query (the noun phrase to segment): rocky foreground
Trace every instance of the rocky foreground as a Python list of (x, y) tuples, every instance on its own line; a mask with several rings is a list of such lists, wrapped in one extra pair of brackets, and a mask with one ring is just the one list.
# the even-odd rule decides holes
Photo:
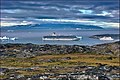
[(45, 44), (47, 45), (43, 45), (29, 44), (31, 43), (25, 44), (0, 44), (0, 66), (1, 64), (0, 71), (0, 80), (118, 80), (120, 79), (119, 70), (120, 70), (119, 63), (119, 55), (120, 41), (117, 42), (102, 44), (91, 46), (71, 45), (51, 45)]
[(48, 54), (64, 54), (79, 53), (86, 53), (101, 54), (106, 54), (117, 55), (119, 54), (119, 50), (120, 46), (119, 47), (120, 41), (117, 42), (104, 44), (103, 44), (91, 46), (87, 46), (75, 45), (48, 45), (50, 44), (42, 45), (38, 45), (29, 43), (27, 44), (0, 44), (0, 54), (1, 58), (8, 57), (15, 57), (20, 58), (38, 56)]

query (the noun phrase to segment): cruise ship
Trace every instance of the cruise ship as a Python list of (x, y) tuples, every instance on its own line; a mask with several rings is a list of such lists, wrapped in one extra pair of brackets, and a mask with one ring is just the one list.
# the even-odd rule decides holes
[(66, 36), (64, 35), (56, 35), (55, 31), (52, 35), (47, 36), (43, 36), (42, 40), (51, 40), (64, 41), (76, 41), (80, 40), (80, 36), (79, 39), (77, 36), (71, 35)]

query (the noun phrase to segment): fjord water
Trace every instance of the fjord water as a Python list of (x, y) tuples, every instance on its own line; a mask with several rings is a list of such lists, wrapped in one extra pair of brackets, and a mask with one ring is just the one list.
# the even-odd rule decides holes
[[(28, 29), (24, 30), (25, 29), (17, 30), (13, 30), (8, 29), (4, 30), (1, 30), (1, 36), (13, 37), (17, 37), (17, 39), (15, 40), (2, 40), (1, 43), (26, 43), (41, 44), (50, 44), (54, 45), (52, 44), (67, 45), (92, 45), (105, 43), (114, 42), (118, 39), (116, 39), (112, 41), (102, 41), (97, 39), (89, 38), (89, 37), (93, 35), (104, 34), (118, 34), (119, 32), (120, 31), (116, 29), (114, 30), (109, 29), (107, 30), (108, 29), (98, 30), (84, 30), (68, 29), (30, 29), (26, 30)], [(44, 41), (43, 42), (42, 37), (46, 35), (50, 35), (54, 32), (56, 32), (56, 34), (65, 35), (76, 35), (78, 37), (82, 37), (82, 39), (78, 41)]]

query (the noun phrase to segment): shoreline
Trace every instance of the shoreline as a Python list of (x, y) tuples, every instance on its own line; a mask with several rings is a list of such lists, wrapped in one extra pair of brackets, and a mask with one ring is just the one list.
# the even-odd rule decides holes
[[(13, 45), (17, 45), (15, 44), (21, 45), (25, 45), (29, 44), (34, 45), (62, 45), (60, 44), (43, 44), (31, 43), (27, 42), (29, 43), (0, 43), (0, 45), (10, 44)], [(93, 45), (92, 44), (91, 46), (99, 45), (109, 44), (113, 43), (117, 43), (118, 42), (119, 44), (120, 40), (119, 39), (119, 41), (109, 42), (104, 43), (100, 43)], [(64, 45), (72, 46), (77, 44), (66, 44)], [(79, 45), (76, 46), (90, 46), (91, 45), (82, 45), (81, 44)]]
[[(10, 44), (12, 43), (4, 44), (0, 44), (0, 48), (1, 56), (4, 57), (11, 57), (9, 56), (13, 57), (30, 57), (42, 55), (49, 54), (64, 54), (79, 53), (94, 54), (102, 54), (117, 55), (118, 57), (119, 53), (119, 47), (120, 41), (116, 41), (118, 42), (108, 43), (95, 45), (91, 46), (77, 45), (48, 45), (50, 44), (41, 45), (29, 43), (25, 44)], [(9, 55), (8, 54), (9, 52)]]

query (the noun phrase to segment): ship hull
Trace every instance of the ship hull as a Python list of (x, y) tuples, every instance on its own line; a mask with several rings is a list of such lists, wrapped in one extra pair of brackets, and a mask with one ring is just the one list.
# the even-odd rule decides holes
[(46, 38), (42, 38), (42, 40), (49, 41), (77, 41), (81, 39), (78, 38), (68, 39), (56, 38), (58, 39)]
[(42, 40), (57, 41), (76, 41), (81, 39), (73, 35), (68, 36), (60, 35), (53, 35), (51, 36), (43, 36)]

